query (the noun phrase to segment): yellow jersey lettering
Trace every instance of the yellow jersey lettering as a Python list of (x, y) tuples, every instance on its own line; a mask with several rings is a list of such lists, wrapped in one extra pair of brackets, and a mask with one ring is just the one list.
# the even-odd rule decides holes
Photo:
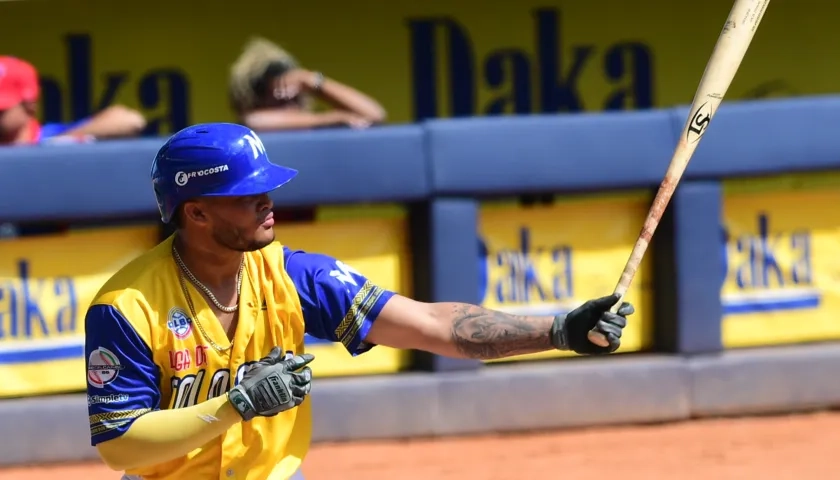
[(177, 350), (173, 350), (169, 352), (169, 366), (172, 371), (179, 372), (188, 370), (193, 367), (197, 368), (206, 367), (208, 363), (207, 346), (197, 345), (192, 353), (190, 348), (185, 348)]
[(234, 386), (239, 384), (244, 376), (250, 368), (250, 367), (258, 362), (255, 361), (249, 361), (238, 367), (236, 375), (235, 380)]
[(201, 345), (197, 345), (195, 352), (195, 367), (203, 367), (207, 365), (208, 361), (207, 350), (209, 347)]
[(203, 369), (198, 371), (195, 375), (187, 375), (181, 378), (176, 377), (172, 379), (172, 389), (173, 391), (171, 408), (182, 408), (191, 406), (196, 404), (206, 372)]
[(170, 367), (173, 371), (178, 372), (190, 369), (191, 365), (192, 365), (190, 352), (189, 349), (183, 349), (181, 350), (173, 351), (169, 351)]
[(226, 393), (230, 387), (230, 370), (225, 368), (216, 371), (212, 376), (206, 399), (209, 400), (220, 396)]
[[(223, 395), (232, 387), (230, 383), (231, 379), (230, 370), (225, 367), (214, 371), (210, 378), (206, 394), (201, 393), (205, 377), (207, 376), (207, 369), (200, 369), (194, 374), (188, 374), (182, 377), (175, 377), (171, 378), (172, 398), (170, 408), (183, 408), (197, 404), (200, 397), (207, 400)], [(234, 386), (238, 384), (252, 365), (258, 362), (251, 361), (238, 367), (235, 377)], [(171, 358), (182, 358), (186, 363), (190, 353), (186, 350), (169, 353)], [(207, 347), (197, 347), (201, 349)]]

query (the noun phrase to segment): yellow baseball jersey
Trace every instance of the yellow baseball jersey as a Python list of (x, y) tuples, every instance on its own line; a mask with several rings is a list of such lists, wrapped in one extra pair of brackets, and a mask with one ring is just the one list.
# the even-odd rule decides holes
[[(194, 319), (179, 282), (179, 269), (171, 254), (172, 236), (118, 271), (100, 290), (88, 310), (85, 321), (87, 386), (91, 441), (92, 446), (124, 434), (138, 417), (159, 409), (184, 408), (224, 394), (241, 380), (249, 365), (264, 357), (275, 345), (292, 355), (304, 352), (304, 333), (320, 339), (342, 343), (353, 356), (371, 349), (364, 341), (365, 335), (392, 293), (374, 285), (358, 272), (329, 256), (291, 250), (276, 242), (259, 251), (246, 253), (237, 327), (232, 344), (202, 294), (186, 281), (196, 314)], [(298, 469), (308, 449), (311, 435), (310, 400), (306, 400), (298, 407), (269, 418), (259, 417), (236, 425), (206, 445), (170, 462), (127, 472), (145, 479), (231, 479), (256, 480), (288, 478)], [(210, 339), (223, 351), (215, 349)]]

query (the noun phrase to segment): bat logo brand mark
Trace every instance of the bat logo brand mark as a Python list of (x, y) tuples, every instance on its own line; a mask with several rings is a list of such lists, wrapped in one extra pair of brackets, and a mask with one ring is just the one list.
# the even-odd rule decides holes
[(686, 133), (686, 141), (689, 143), (695, 143), (701, 138), (709, 124), (713, 114), (711, 106), (706, 102), (697, 108), (693, 114), (689, 123)]

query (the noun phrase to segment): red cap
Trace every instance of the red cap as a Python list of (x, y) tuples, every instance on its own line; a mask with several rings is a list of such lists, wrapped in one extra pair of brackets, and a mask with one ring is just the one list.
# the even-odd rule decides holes
[(36, 70), (30, 63), (11, 56), (0, 56), (0, 111), (8, 109), (17, 105), (25, 101), (37, 101), (39, 94), (39, 89), (38, 74)]

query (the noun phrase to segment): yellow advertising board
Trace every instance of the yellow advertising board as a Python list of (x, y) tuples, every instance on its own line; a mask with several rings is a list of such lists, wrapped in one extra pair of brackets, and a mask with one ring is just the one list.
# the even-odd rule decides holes
[[(558, 197), (553, 204), (525, 207), (507, 203), (482, 205), (480, 216), (482, 305), (488, 308), (521, 315), (551, 315), (568, 312), (585, 301), (611, 294), (634, 245), (652, 197), (646, 192), (591, 196)], [(636, 351), (648, 348), (652, 342), (652, 314), (651, 255), (646, 255), (625, 298), (635, 306), (636, 313), (630, 317), (619, 352)], [(539, 359), (573, 355), (572, 352), (553, 352), (516, 356), (510, 360)]]
[(725, 180), (724, 185), (723, 212), (725, 246), (724, 250), (725, 280), (722, 288), (723, 318), (722, 331), (724, 347), (739, 347), (840, 339), (840, 217), (840, 173), (819, 173), (759, 179)]
[[(259, 34), (287, 48), (303, 65), (366, 92), (384, 104), (391, 122), (408, 122), (423, 118), (493, 114), (593, 111), (688, 105), (731, 6), (731, 1), (693, 2), (634, 1), (629, 8), (626, 0), (528, 0), (482, 4), (470, 0), (378, 1), (269, 2), (245, 0), (238, 3), (153, 0), (134, 2), (56, 0), (48, 2), (6, 2), (0, 6), (3, 23), (0, 52), (30, 59), (40, 70), (44, 78), (45, 118), (51, 121), (80, 119), (103, 105), (120, 103), (140, 109), (149, 119), (151, 132), (168, 133), (190, 123), (233, 120), (226, 91), (228, 70), (249, 37)], [(773, 2), (727, 95), (727, 100), (835, 92), (837, 76), (830, 61), (840, 38), (834, 19), (840, 15), (840, 3), (822, 0)], [(675, 29), (673, 19), (683, 19)]]
[[(275, 226), (277, 240), (292, 249), (326, 254), (341, 260), (366, 276), (380, 287), (411, 296), (411, 260), (408, 249), (406, 214), (401, 207), (389, 206), (361, 208), (352, 206), (321, 209), (315, 222)], [(315, 375), (326, 376), (390, 373), (405, 369), (410, 361), (409, 352), (381, 346), (376, 347), (362, 355), (352, 357), (341, 343), (330, 343), (306, 336), (307, 350), (316, 356), (311, 365)]]
[(85, 389), (84, 350), (84, 317), (89, 304), (103, 283), (121, 267), (157, 243), (159, 231), (156, 225), (74, 231), (65, 234), (0, 241), (0, 380), (0, 397), (22, 396), (80, 390)]

